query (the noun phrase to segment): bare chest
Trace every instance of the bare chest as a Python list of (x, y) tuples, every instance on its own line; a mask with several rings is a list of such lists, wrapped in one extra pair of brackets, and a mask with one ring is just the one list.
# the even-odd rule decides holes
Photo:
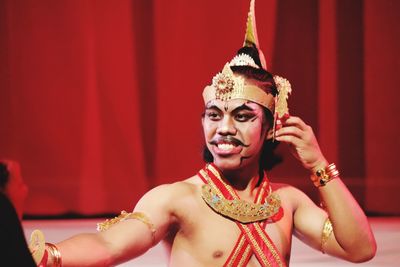
[[(179, 266), (190, 263), (192, 267), (199, 263), (199, 266), (222, 266), (239, 243), (240, 237), (242, 232), (237, 223), (214, 212), (200, 197), (188, 202), (178, 210), (182, 212), (178, 215), (179, 219), (179, 228), (174, 236), (171, 240), (171, 266)], [(290, 254), (292, 226), (292, 219), (291, 212), (284, 208), (284, 215), (278, 222), (266, 224), (264, 228), (266, 232), (278, 251), (284, 258), (288, 258)], [(253, 256), (248, 266), (258, 266), (257, 261)]]

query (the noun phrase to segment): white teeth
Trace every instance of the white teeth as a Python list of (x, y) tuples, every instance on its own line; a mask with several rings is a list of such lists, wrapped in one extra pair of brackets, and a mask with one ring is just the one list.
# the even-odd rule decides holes
[(218, 148), (222, 150), (230, 150), (234, 148), (234, 145), (230, 144), (222, 143), (223, 144), (218, 144)]

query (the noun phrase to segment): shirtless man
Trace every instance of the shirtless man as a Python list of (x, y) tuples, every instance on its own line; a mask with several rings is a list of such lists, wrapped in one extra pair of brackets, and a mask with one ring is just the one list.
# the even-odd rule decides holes
[[(232, 61), (226, 64), (222, 72), (214, 77), (212, 85), (206, 87), (203, 93), (205, 108), (202, 124), (210, 162), (198, 174), (183, 181), (156, 187), (144, 195), (131, 213), (122, 214), (120, 218), (101, 225), (102, 231), (96, 234), (80, 234), (49, 248), (48, 266), (55, 266), (62, 260), (63, 266), (106, 266), (115, 265), (141, 255), (160, 241), (164, 241), (170, 249), (169, 266), (289, 266), (292, 235), (296, 236), (309, 245), (328, 254), (353, 262), (367, 261), (375, 255), (376, 244), (365, 214), (341, 180), (335, 166), (328, 163), (320, 150), (312, 129), (298, 117), (288, 115), (285, 103), (290, 86), (286, 80), (274, 77), (266, 71), (265, 60), (258, 48), (254, 17), (254, 1), (252, 1), (245, 44)], [(294, 155), (310, 173), (314, 184), (319, 192), (325, 208), (318, 207), (302, 192), (292, 186), (268, 182), (265, 172), (263, 153), (268, 152), (264, 144), (273, 140), (290, 145)]]

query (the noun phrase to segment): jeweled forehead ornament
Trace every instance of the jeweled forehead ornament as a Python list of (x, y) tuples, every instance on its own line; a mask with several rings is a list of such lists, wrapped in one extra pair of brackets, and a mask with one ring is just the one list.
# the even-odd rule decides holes
[[(226, 63), (222, 71), (214, 76), (211, 85), (205, 87), (203, 93), (203, 97), (205, 104), (212, 100), (216, 99), (224, 101), (228, 101), (232, 99), (245, 99), (257, 103), (270, 110), (276, 120), (283, 117), (288, 111), (287, 99), (292, 90), (289, 81), (279, 76), (274, 76), (274, 80), (277, 87), (278, 93), (275, 98), (272, 93), (266, 92), (255, 83), (248, 80), (239, 75), (234, 74), (230, 67), (235, 66), (248, 66), (259, 70), (261, 67), (257, 65), (252, 57), (246, 54), (238, 54), (230, 62)], [(259, 44), (257, 34), (255, 16), (255, 0), (252, 0), (250, 4), (250, 10), (248, 14), (245, 40), (243, 46), (252, 46), (257, 48), (259, 55), (262, 68), (266, 70), (267, 68), (265, 58), (259, 47)]]
[(259, 104), (267, 108), (273, 112), (274, 108), (274, 96), (265, 92), (261, 88), (254, 84), (250, 83), (244, 78), (238, 75), (234, 75), (234, 74), (230, 67), (232, 63), (227, 63), (221, 72), (214, 76), (212, 81), (212, 85), (206, 87), (203, 92), (203, 96), (205, 103), (209, 102), (210, 100), (217, 99), (224, 101), (228, 101), (232, 99), (245, 99)]

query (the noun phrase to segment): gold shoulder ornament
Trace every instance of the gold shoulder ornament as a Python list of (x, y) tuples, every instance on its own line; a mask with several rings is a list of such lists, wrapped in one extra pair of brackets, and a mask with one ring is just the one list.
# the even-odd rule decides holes
[(120, 215), (112, 219), (108, 219), (101, 223), (97, 223), (97, 231), (101, 231), (99, 232), (105, 231), (111, 227), (112, 226), (122, 221), (124, 221), (130, 219), (134, 219), (139, 221), (143, 223), (147, 226), (151, 233), (151, 236), (153, 244), (155, 244), (155, 237), (156, 229), (154, 225), (146, 214), (142, 212), (137, 212), (129, 213), (123, 210)]

